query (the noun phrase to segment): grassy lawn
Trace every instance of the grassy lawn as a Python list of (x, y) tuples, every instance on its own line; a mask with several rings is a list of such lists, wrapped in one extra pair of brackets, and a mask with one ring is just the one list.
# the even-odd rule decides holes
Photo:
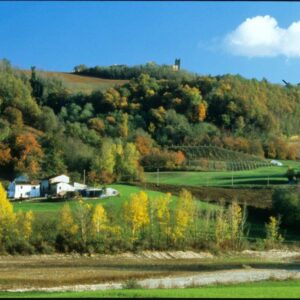
[(290, 281), (268, 281), (251, 283), (228, 285), (220, 285), (196, 288), (174, 289), (161, 289), (145, 290), (141, 289), (123, 290), (96, 291), (76, 292), (54, 292), (50, 293), (44, 292), (36, 292), (16, 293), (0, 292), (0, 297), (5, 297), (7, 298), (12, 297), (33, 298), (35, 297), (46, 298), (71, 297), (90, 297), (105, 298), (109, 297), (148, 298), (170, 297), (175, 298), (300, 298), (300, 280), (292, 280)]
[[(150, 199), (165, 195), (163, 193), (155, 191), (146, 190), (142, 188), (134, 186), (129, 185), (117, 184), (109, 185), (109, 187), (116, 189), (120, 192), (120, 196), (103, 199), (87, 199), (86, 202), (94, 205), (101, 204), (107, 209), (113, 208), (114, 209), (120, 209), (125, 201), (129, 199), (131, 195), (139, 192), (143, 190), (147, 193)], [(31, 210), (36, 213), (55, 213), (62, 208), (67, 201), (73, 208), (77, 201), (75, 200), (66, 201), (60, 200), (51, 200), (53, 201), (45, 200), (41, 201), (33, 202), (14, 202), (14, 210), (16, 211), (20, 210), (25, 211)], [(214, 209), (218, 206), (200, 201), (196, 201), (197, 205), (203, 208), (210, 208)], [(171, 201), (171, 206), (175, 205), (177, 200), (177, 196), (172, 196)]]
[[(274, 166), (258, 168), (257, 169), (241, 171), (224, 171), (216, 172), (218, 171), (204, 172), (159, 172), (159, 183), (164, 184), (199, 186), (233, 186), (238, 186), (242, 187), (257, 186), (287, 185), (288, 181), (285, 174), (289, 166), (294, 168), (298, 173), (300, 170), (300, 162), (290, 161), (283, 161), (284, 165), (281, 167)], [(146, 181), (149, 182), (156, 183), (158, 179), (157, 172), (146, 172)]]

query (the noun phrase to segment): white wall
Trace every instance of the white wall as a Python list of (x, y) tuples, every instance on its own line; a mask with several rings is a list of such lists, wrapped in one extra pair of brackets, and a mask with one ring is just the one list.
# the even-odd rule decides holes
[(13, 182), (9, 184), (8, 191), (8, 197), (11, 198), (18, 199), (23, 198), (40, 197), (40, 186), (38, 185), (34, 185), (23, 183), (25, 184), (15, 184), (15, 182)]
[(51, 186), (51, 192), (55, 193), (57, 196), (57, 194), (75, 190), (73, 186), (67, 183), (61, 182)]

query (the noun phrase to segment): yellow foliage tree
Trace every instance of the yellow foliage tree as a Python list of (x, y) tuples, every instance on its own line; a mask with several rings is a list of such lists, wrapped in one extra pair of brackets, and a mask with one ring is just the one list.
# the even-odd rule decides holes
[(200, 121), (204, 121), (204, 120), (206, 116), (206, 107), (204, 103), (200, 103), (198, 107), (198, 120)]
[(188, 190), (184, 189), (179, 193), (179, 199), (178, 199), (174, 214), (173, 240), (176, 241), (179, 239), (185, 238), (185, 235), (187, 231), (191, 225), (194, 221), (194, 213), (196, 209), (196, 208), (192, 195)]
[(170, 222), (170, 210), (169, 206), (171, 199), (171, 193), (168, 193), (164, 196), (163, 196), (156, 198), (152, 201), (152, 206), (154, 214), (155, 217), (158, 223), (160, 232), (167, 235), (170, 234), (170, 226), (169, 228)]
[(73, 216), (69, 205), (67, 204), (65, 204), (62, 209), (60, 213), (59, 223), (58, 226), (58, 230), (63, 236), (67, 236), (67, 237), (75, 235), (78, 231), (78, 226), (79, 225), (75, 224)]
[(243, 235), (244, 228), (245, 216), (243, 212), (241, 207), (238, 205), (236, 201), (233, 201), (226, 211), (223, 206), (217, 213), (215, 228), (215, 234), (216, 242), (218, 247), (227, 247), (236, 248), (240, 246), (240, 242)]
[(276, 217), (271, 216), (269, 219), (269, 223), (265, 225), (266, 229), (266, 238), (264, 241), (266, 246), (270, 248), (273, 248), (280, 245), (284, 240), (284, 239), (280, 233), (279, 232), (280, 220), (275, 218)]
[(25, 240), (29, 240), (32, 234), (32, 224), (34, 217), (32, 210), (27, 212), (18, 212), (17, 215), (17, 221), (18, 225), (19, 233)]
[(144, 226), (148, 225), (150, 221), (149, 216), (149, 208), (148, 210), (149, 204), (148, 195), (143, 191), (142, 191), (137, 194), (132, 195), (129, 202), (125, 202), (123, 209), (124, 215), (124, 219), (129, 226), (130, 226), (133, 240), (135, 239), (140, 229)]
[(223, 208), (221, 208), (217, 213), (216, 219), (215, 230), (215, 237), (217, 246), (220, 247), (224, 244), (224, 242), (229, 240), (231, 235), (230, 234), (230, 230), (226, 214), (225, 213)]
[(244, 219), (243, 212), (241, 208), (237, 203), (236, 201), (233, 201), (228, 210), (228, 219), (230, 230), (232, 247), (236, 247), (241, 238), (243, 233), (244, 223)]
[(85, 202), (81, 199), (80, 199), (74, 213), (75, 213), (75, 220), (77, 221), (78, 227), (83, 244), (86, 245), (87, 239), (90, 232), (91, 227), (92, 223), (92, 205)]
[(13, 211), (13, 207), (12, 205), (7, 198), (6, 192), (1, 183), (0, 184), (0, 241), (1, 245), (0, 246), (5, 247), (5, 241), (11, 237), (13, 237), (12, 236), (16, 230), (16, 215)]
[(99, 234), (101, 230), (105, 229), (107, 225), (107, 216), (106, 212), (104, 208), (101, 204), (98, 204), (95, 208), (92, 218), (92, 230), (94, 234)]

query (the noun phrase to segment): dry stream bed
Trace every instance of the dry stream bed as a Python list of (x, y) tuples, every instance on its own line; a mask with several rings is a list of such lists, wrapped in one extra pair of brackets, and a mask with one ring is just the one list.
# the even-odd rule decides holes
[(232, 253), (215, 256), (209, 253), (203, 252), (198, 253), (189, 251), (152, 252), (146, 251), (136, 254), (128, 253), (113, 255), (95, 255), (91, 256), (69, 255), (43, 255), (21, 256), (0, 256), (0, 291), (79, 291), (90, 290), (121, 289), (127, 280), (134, 279), (144, 288), (179, 288), (218, 283), (231, 283), (255, 281), (270, 279), (284, 280), (289, 279), (300, 279), (300, 251), (273, 251), (244, 251), (240, 253)]

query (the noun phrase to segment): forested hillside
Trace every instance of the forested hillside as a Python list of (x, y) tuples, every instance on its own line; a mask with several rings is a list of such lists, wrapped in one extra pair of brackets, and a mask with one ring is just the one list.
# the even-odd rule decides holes
[(13, 69), (8, 61), (2, 60), (0, 68), (0, 177), (9, 179), (21, 172), (39, 178), (66, 172), (75, 180), (80, 180), (84, 169), (89, 183), (106, 183), (118, 180), (142, 179), (143, 175), (143, 166), (149, 165), (153, 160), (170, 169), (186, 164), (183, 152), (167, 150), (167, 146), (184, 144), (191, 145), (212, 145), (269, 158), (296, 159), (299, 154), (298, 144), (294, 141), (300, 130), (300, 86), (271, 84), (267, 80), (247, 80), (238, 75), (210, 76), (199, 76), (183, 71), (176, 71), (155, 65), (151, 70), (146, 65), (137, 71), (124, 65), (119, 75), (117, 68), (98, 68), (99, 73), (95, 74), (96, 69), (77, 69), (77, 73), (82, 73), (116, 79), (129, 79), (129, 81), (104, 90), (95, 90), (90, 93), (72, 93), (61, 81), (47, 77), (40, 77), (34, 70), (28, 75)]

